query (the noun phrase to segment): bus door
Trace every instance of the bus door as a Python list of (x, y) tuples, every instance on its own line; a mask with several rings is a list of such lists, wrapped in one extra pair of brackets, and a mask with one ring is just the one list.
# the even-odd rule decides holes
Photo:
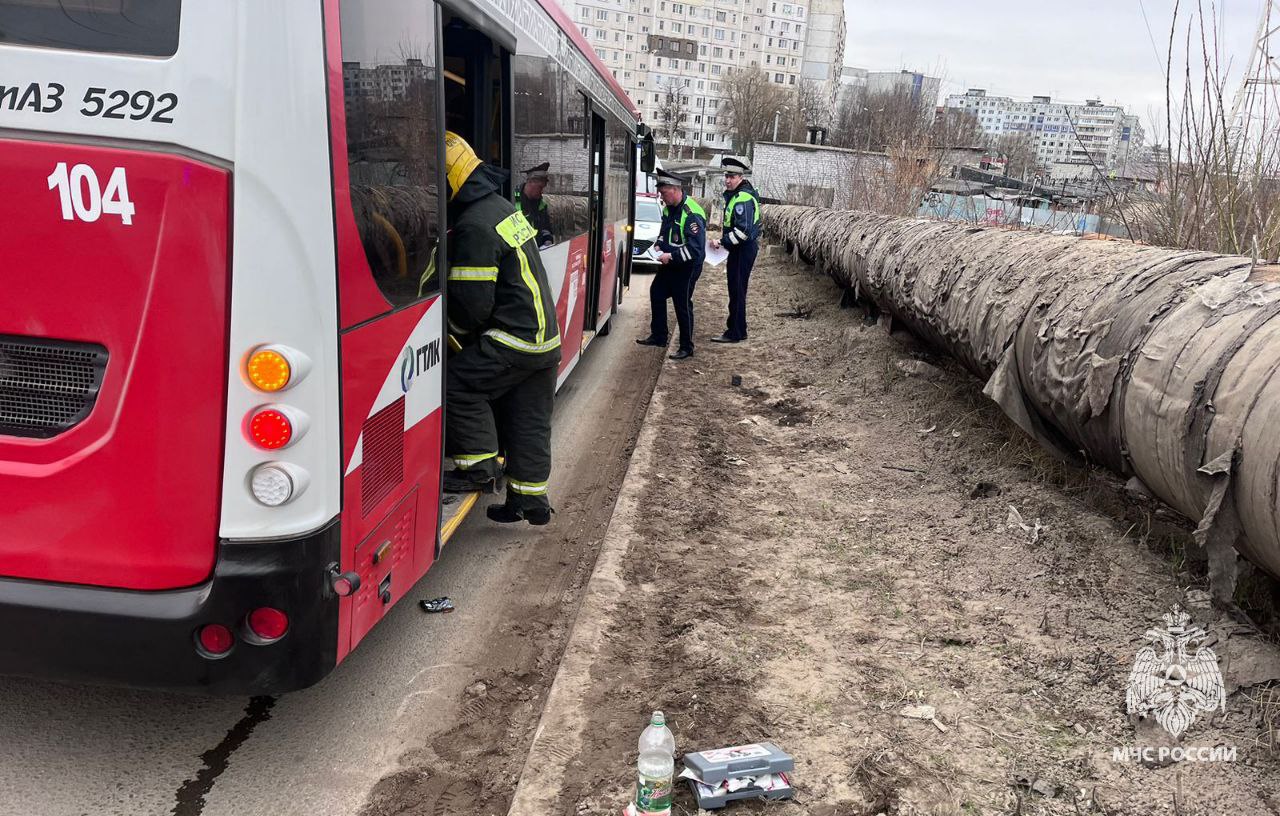
[(333, 110), (334, 151), (333, 164), (341, 335), (343, 435), (343, 569), (359, 579), (340, 613), (339, 659), (358, 643), (434, 562), (437, 544), (443, 428), (444, 306), (435, 255), (444, 251), (443, 142), (439, 101), (443, 93), (439, 9), (420, 0), (343, 0), (340, 15), (328, 15), (327, 25), (340, 27), (341, 53), (331, 56), (332, 87), (343, 95)]
[[(446, 9), (444, 13), (445, 119), (447, 129), (463, 136), (483, 161), (510, 170), (511, 142), (510, 129), (510, 52), (509, 35), (479, 19), (464, 16)], [(503, 194), (510, 197), (509, 183)]]
[(597, 321), (601, 296), (602, 271), (604, 264), (613, 264), (612, 252), (605, 248), (606, 237), (604, 216), (605, 188), (605, 121), (600, 115), (593, 112), (589, 114), (590, 178), (590, 189), (589, 193), (590, 215), (584, 326), (591, 330), (599, 328)]

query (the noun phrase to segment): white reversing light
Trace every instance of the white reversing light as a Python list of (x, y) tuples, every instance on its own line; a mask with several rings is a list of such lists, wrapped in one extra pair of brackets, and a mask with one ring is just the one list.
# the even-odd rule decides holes
[(292, 464), (280, 462), (274, 462), (257, 466), (251, 474), (249, 487), (256, 500), (267, 507), (278, 507), (287, 503), (304, 491), (309, 481), (306, 471)]

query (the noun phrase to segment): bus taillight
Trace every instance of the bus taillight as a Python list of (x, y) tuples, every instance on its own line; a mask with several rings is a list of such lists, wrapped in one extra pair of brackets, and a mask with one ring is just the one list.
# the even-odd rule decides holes
[(278, 609), (270, 607), (261, 607), (250, 612), (245, 621), (245, 627), (248, 635), (247, 640), (256, 645), (266, 645), (279, 640), (287, 633), (289, 626), (289, 619), (286, 613)]
[(247, 426), (248, 435), (253, 442), (260, 447), (269, 450), (277, 450), (290, 446), (304, 434), (309, 423), (305, 414), (292, 407), (277, 404), (262, 406), (254, 410), (248, 417)]
[(250, 431), (253, 441), (261, 447), (271, 450), (280, 449), (289, 444), (293, 437), (293, 427), (287, 416), (281, 411), (273, 409), (264, 409), (256, 412), (250, 420)]
[(196, 637), (197, 649), (205, 658), (216, 659), (226, 656), (231, 650), (234, 644), (234, 636), (229, 628), (220, 624), (207, 624), (199, 629)]

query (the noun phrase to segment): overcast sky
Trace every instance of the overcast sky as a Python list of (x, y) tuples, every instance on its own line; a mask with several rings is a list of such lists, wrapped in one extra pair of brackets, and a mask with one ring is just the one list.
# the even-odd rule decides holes
[[(944, 78), (943, 94), (985, 87), (989, 94), (1019, 97), (1046, 95), (1069, 102), (1095, 98), (1126, 106), (1146, 124), (1156, 110), (1163, 116), (1165, 92), (1163, 69), (1174, 5), (1172, 0), (1076, 0), (1058, 3), (985, 4), (944, 0), (845, 0), (847, 23), (845, 64), (873, 70), (909, 69)], [(1223, 53), (1243, 71), (1260, 11), (1260, 0), (1216, 0), (1223, 19)], [(1185, 49), (1174, 45), (1175, 71)], [(1183, 0), (1181, 18), (1185, 21), (1188, 0)], [(1144, 6), (1150, 30), (1143, 21)]]

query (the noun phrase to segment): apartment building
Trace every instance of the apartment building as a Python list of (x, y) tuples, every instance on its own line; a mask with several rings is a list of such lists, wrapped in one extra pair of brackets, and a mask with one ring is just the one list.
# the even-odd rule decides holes
[(1055, 163), (1076, 163), (1097, 165), (1099, 169), (1112, 170), (1124, 165), (1141, 151), (1145, 135), (1138, 117), (1129, 114), (1121, 107), (1090, 100), (1083, 104), (1054, 103), (1049, 96), (1033, 96), (1029, 102), (1006, 97), (988, 96), (984, 89), (969, 89), (966, 93), (947, 96), (946, 107), (966, 111), (974, 115), (984, 132), (994, 137), (1012, 133), (1029, 135), (1036, 147), (1039, 164), (1045, 168)]
[(873, 71), (856, 67), (844, 66), (839, 78), (840, 83), (839, 96), (840, 100), (893, 93), (905, 93), (918, 100), (922, 106), (936, 107), (942, 80), (921, 73), (907, 70), (891, 71)]
[(838, 0), (626, 0), (563, 0), (565, 7), (587, 39), (641, 109), (644, 120), (662, 133), (661, 114), (668, 91), (679, 93), (685, 112), (683, 127), (673, 133), (677, 145), (723, 151), (732, 144), (732, 137), (724, 131), (724, 80), (735, 67), (760, 67), (773, 83), (794, 90), (803, 80), (815, 83), (833, 108), (846, 39), (843, 3)]

